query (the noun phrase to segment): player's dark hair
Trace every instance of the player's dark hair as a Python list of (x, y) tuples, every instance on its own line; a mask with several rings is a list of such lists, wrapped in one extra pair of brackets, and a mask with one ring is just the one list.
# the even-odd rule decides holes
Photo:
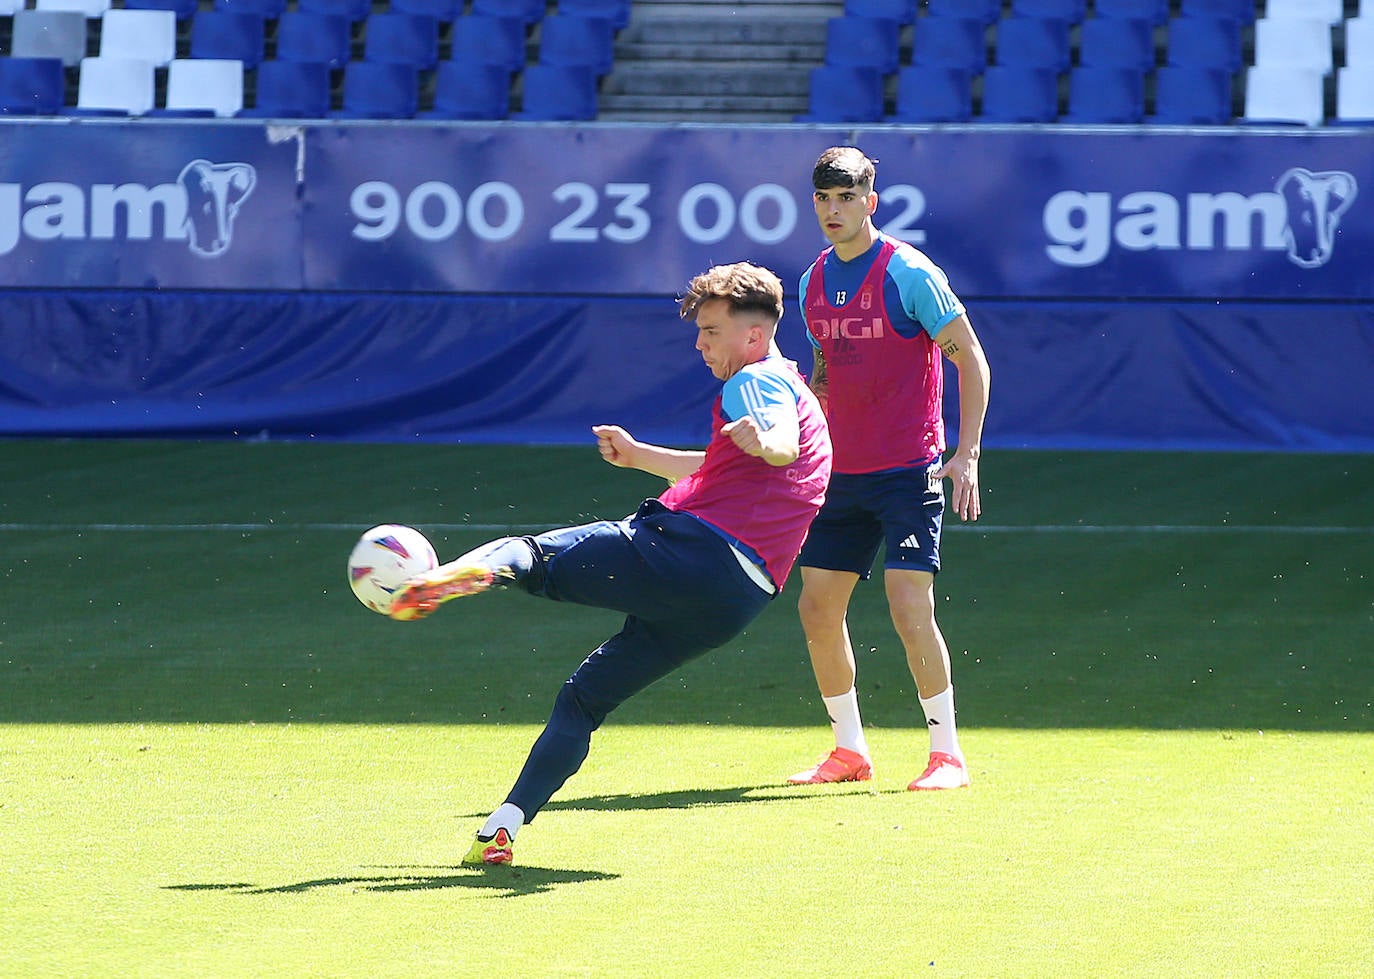
[(699, 309), (705, 302), (715, 299), (722, 299), (728, 302), (733, 312), (756, 312), (768, 317), (775, 325), (783, 316), (783, 287), (777, 275), (765, 268), (745, 262), (716, 266), (696, 276), (689, 283), (685, 293), (679, 300), (680, 314), (683, 319), (694, 320)]
[(872, 190), (876, 175), (876, 160), (870, 159), (856, 147), (838, 146), (826, 149), (817, 160), (813, 170), (813, 187), (818, 190), (837, 187), (852, 188), (863, 188), (866, 192)]

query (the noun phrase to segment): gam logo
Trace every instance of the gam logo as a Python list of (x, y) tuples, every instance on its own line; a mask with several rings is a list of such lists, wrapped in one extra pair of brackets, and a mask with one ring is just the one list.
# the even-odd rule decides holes
[(61, 182), (42, 182), (26, 188), (17, 183), (0, 183), (0, 255), (9, 254), (23, 238), (33, 241), (75, 240), (115, 241), (122, 221), (123, 239), (129, 241), (185, 241), (194, 256), (216, 259), (230, 249), (235, 221), (256, 184), (256, 168), (246, 163), (215, 164), (199, 158), (185, 165), (174, 182), (149, 186), (133, 183), (79, 185)]
[(1114, 203), (1109, 193), (1068, 191), (1057, 193), (1047, 202), (1042, 215), (1043, 228), (1052, 242), (1045, 251), (1054, 263), (1065, 266), (1088, 267), (1104, 261), (1114, 245), (1132, 251), (1187, 249), (1191, 251), (1264, 249), (1285, 252), (1290, 262), (1307, 269), (1326, 265), (1334, 254), (1337, 228), (1359, 192), (1354, 175), (1343, 171), (1314, 172), (1303, 168), (1291, 168), (1279, 178), (1273, 191), (1246, 196), (1235, 192), (1189, 194), (1182, 200), (1164, 192), (1130, 192)]

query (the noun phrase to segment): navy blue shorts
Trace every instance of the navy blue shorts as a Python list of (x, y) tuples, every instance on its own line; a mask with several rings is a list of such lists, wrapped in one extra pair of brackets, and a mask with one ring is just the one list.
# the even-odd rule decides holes
[(803, 567), (852, 572), (865, 579), (870, 577), (880, 545), (885, 545), (884, 568), (939, 572), (940, 563), (940, 542), (944, 504), (944, 481), (935, 478), (943, 463), (938, 458), (927, 465), (862, 474), (833, 474), (825, 502), (812, 524), (798, 562)]

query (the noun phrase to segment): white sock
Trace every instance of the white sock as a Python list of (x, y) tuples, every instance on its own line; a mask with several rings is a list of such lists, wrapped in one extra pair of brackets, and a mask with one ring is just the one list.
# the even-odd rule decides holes
[(516, 833), (525, 820), (525, 814), (520, 808), (510, 803), (503, 803), (488, 819), (479, 834), (483, 838), (494, 836), (498, 829), (505, 829), (513, 841)]
[(868, 758), (868, 750), (862, 727), (856, 691), (852, 686), (848, 693), (832, 697), (822, 697), (834, 730), (836, 747), (845, 748)]
[(932, 751), (942, 751), (961, 759), (963, 757), (959, 747), (955, 719), (955, 707), (952, 683), (943, 691), (928, 699), (917, 697), (926, 717)]

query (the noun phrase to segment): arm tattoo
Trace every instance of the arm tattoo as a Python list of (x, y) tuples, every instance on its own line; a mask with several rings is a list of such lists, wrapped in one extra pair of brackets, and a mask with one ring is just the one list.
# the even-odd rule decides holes
[(952, 360), (960, 351), (960, 348), (957, 342), (951, 338), (941, 343), (940, 346), (944, 354)]
[(813, 370), (810, 385), (813, 392), (819, 397), (824, 398), (828, 391), (828, 374), (824, 352), (816, 348), (813, 352)]

